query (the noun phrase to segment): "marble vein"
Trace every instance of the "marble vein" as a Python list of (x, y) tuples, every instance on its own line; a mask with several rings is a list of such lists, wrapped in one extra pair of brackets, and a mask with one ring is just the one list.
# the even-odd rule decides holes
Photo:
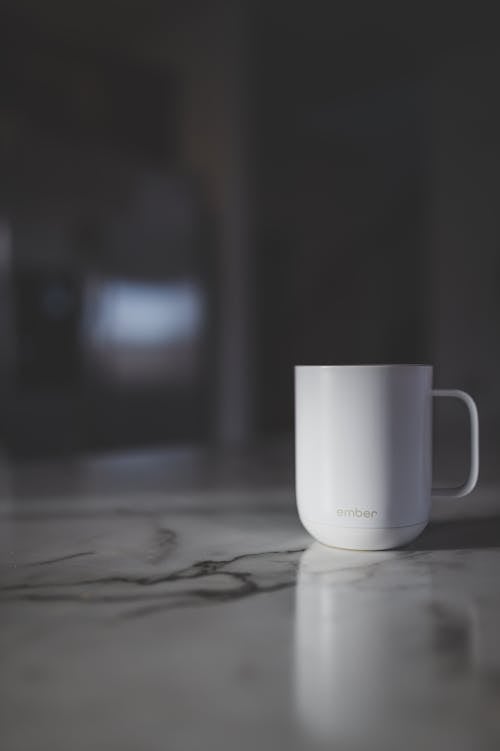
[[(148, 603), (148, 605), (129, 612), (128, 615), (143, 615), (167, 609), (225, 603), (259, 594), (268, 593), (294, 586), (299, 555), (304, 552), (304, 548), (239, 554), (227, 559), (205, 559), (170, 573), (140, 576), (134, 575), (113, 575), (102, 577), (84, 578), (66, 582), (55, 579), (41, 582), (25, 582), (0, 586), (1, 599), (37, 602), (75, 602), (88, 604), (107, 603)], [(275, 575), (279, 581), (263, 582), (259, 572), (251, 570), (252, 561), (261, 560), (269, 564), (273, 558), (285, 558), (278, 562), (279, 568)], [(172, 591), (168, 588), (156, 593), (148, 591), (159, 586), (189, 582), (202, 580), (205, 586)], [(162, 545), (165, 554), (176, 541), (176, 534), (168, 530), (163, 530)], [(121, 585), (127, 586), (126, 592), (101, 593), (99, 589)], [(247, 570), (231, 570), (232, 566), (246, 564)], [(137, 588), (148, 588), (146, 595), (135, 592)], [(59, 560), (74, 558), (77, 554), (63, 557)]]
[(69, 554), (48, 559), (30, 562), (19, 564), (12, 564), (12, 566), (16, 568), (21, 567), (31, 567), (42, 566), (59, 563), (65, 561), (77, 558), (93, 555), (95, 551), (83, 551)]

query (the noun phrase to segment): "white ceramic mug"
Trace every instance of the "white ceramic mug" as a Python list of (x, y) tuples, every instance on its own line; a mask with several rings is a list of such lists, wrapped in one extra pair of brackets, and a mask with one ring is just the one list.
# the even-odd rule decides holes
[[(296, 495), (299, 515), (303, 525), (314, 538), (327, 545), (354, 549), (375, 550), (393, 548), (409, 542), (420, 534), (429, 520), (432, 493), (436, 496), (459, 497), (470, 493), (477, 483), (479, 463), (479, 430), (477, 408), (472, 398), (461, 390), (432, 390), (432, 367), (427, 365), (348, 365), (344, 366), (295, 366), (295, 385)], [(466, 482), (459, 487), (435, 490), (431, 489), (432, 441), (432, 397), (455, 397), (465, 402), (470, 418), (470, 470)]]

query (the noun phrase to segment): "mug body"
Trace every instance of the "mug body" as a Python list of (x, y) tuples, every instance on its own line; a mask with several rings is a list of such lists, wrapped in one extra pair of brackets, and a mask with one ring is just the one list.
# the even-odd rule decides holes
[(385, 549), (399, 546), (417, 537), (428, 522), (431, 498), (431, 454), (432, 367), (427, 365), (370, 365), (366, 366), (296, 366), (295, 371), (295, 436), (296, 490), (298, 510), (302, 523), (312, 536), (326, 545), (356, 549)]

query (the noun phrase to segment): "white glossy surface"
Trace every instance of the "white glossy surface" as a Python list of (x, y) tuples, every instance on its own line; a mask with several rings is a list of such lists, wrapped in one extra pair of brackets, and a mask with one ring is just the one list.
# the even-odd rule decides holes
[(469, 479), (458, 489), (440, 491), (441, 494), (460, 496), (469, 493), (476, 483), (478, 464), (478, 430), (477, 413), (473, 400), (461, 391), (432, 391), (432, 367), (421, 365), (374, 365), (370, 366), (296, 366), (295, 371), (296, 492), (299, 515), (306, 529), (321, 542), (335, 546), (374, 550), (401, 546), (419, 534), (429, 519), (431, 500), (432, 424), (432, 396), (451, 396), (463, 400), (469, 409), (472, 437), (471, 468)]
[(301, 516), (301, 522), (310, 535), (326, 546), (362, 551), (370, 551), (394, 549), (404, 545), (417, 538), (426, 527), (426, 523), (422, 524), (380, 528), (352, 527), (346, 527), (333, 524), (319, 524)]
[(299, 749), (469, 751), (496, 751), (500, 746), (500, 494), (495, 486), (476, 491), (471, 502), (436, 502), (433, 522), (407, 550), (363, 553), (325, 548), (311, 541), (297, 520), (288, 453), (247, 460), (235, 455), (219, 459), (176, 452), (129, 456), (0, 472), (0, 713), (0, 747), (6, 751), (119, 751)]

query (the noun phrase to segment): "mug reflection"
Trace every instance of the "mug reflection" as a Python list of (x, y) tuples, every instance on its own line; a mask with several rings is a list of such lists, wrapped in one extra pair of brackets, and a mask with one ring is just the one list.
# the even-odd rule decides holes
[(487, 663), (491, 667), (492, 650), (500, 651), (490, 633), (483, 633), (481, 622), (491, 624), (490, 615), (481, 616), (484, 608), (491, 612), (492, 580), (489, 576), (489, 596), (476, 598), (466, 582), (477, 582), (476, 570), (457, 587), (456, 568), (467, 564), (462, 560), (464, 551), (446, 552), (451, 564), (448, 576), (444, 565), (435, 576), (434, 553), (385, 552), (368, 554), (330, 549), (315, 542), (302, 556), (297, 579), (294, 652), (295, 703), (298, 718), (307, 742), (344, 749), (441, 748), (466, 749), (481, 735), (486, 749), (496, 730), (480, 722), (488, 715), (489, 694), (481, 691), (487, 681), (480, 665)]

